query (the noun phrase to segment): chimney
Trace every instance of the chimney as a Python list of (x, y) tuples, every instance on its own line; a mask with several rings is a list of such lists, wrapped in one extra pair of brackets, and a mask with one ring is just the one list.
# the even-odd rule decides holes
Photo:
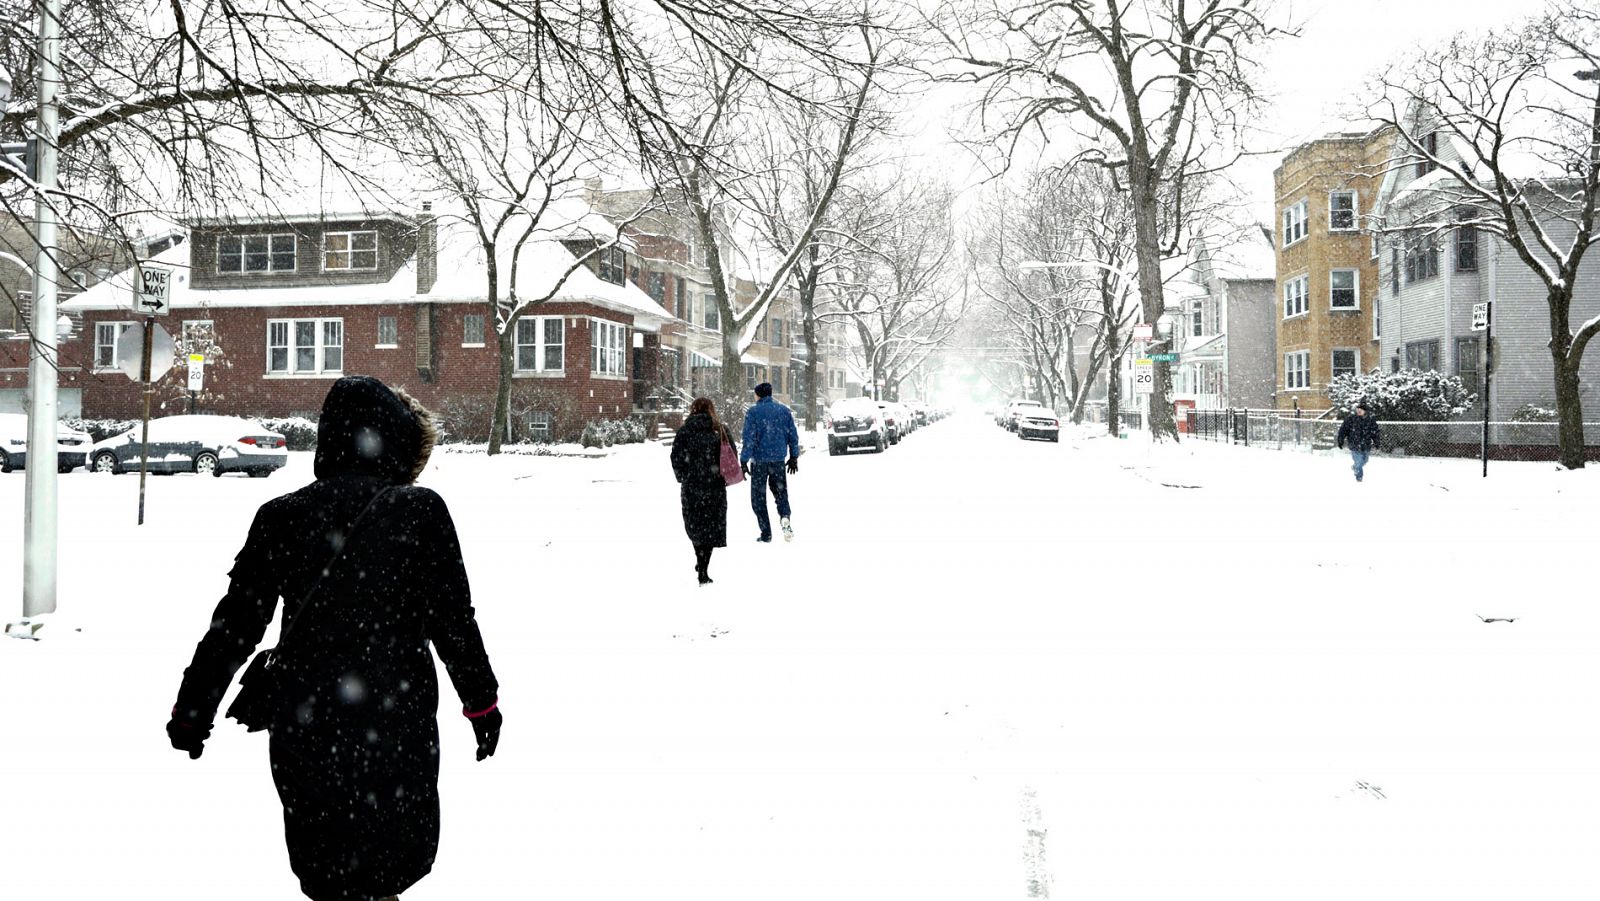
[(435, 217), (431, 210), (431, 202), (423, 202), (419, 216), (416, 245), (416, 293), (420, 295), (428, 293), (434, 285), (437, 275), (437, 226)]
[(600, 202), (603, 196), (603, 177), (598, 176), (585, 179), (584, 186), (585, 184), (584, 194), (586, 203), (591, 206), (594, 206)]

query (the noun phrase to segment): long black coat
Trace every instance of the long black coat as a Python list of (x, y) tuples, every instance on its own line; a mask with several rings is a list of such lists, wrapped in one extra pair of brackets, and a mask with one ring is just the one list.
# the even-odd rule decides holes
[[(261, 640), (282, 596), (288, 620), (341, 540), (350, 539), (281, 647), (291, 673), (291, 699), (269, 730), (273, 778), (282, 801), (290, 861), (305, 894), (317, 901), (353, 901), (400, 893), (430, 871), (439, 839), (437, 686), (430, 643), (437, 649), (465, 709), (480, 710), (496, 702), (497, 684), (483, 646), (451, 517), (442, 498), (429, 489), (405, 485), (416, 466), (416, 443), (381, 416), (362, 426), (363, 409), (341, 428), (331, 395), (319, 428), (317, 482), (261, 506), (230, 574), (231, 582), (184, 676), (174, 714), (209, 723), (235, 671)], [(346, 534), (361, 510), (387, 488), (353, 534)], [(356, 385), (353, 407), (360, 408), (370, 386)]]
[(702, 413), (690, 415), (676, 434), (671, 451), (671, 461), (675, 476), (679, 482), (684, 526), (691, 543), (697, 546), (726, 547), (727, 487), (720, 468), (721, 443), (725, 442), (737, 449), (732, 437), (725, 428), (719, 433), (713, 425), (710, 416)]

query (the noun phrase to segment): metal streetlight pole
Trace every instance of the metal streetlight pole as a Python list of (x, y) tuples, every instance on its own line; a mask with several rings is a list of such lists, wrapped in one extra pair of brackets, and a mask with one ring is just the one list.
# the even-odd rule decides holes
[(29, 459), (26, 469), (26, 506), (24, 530), (24, 617), (32, 617), (55, 612), (57, 587), (57, 470), (56, 449), (58, 401), (57, 336), (57, 223), (51, 195), (57, 189), (57, 144), (59, 132), (59, 110), (60, 0), (42, 0), (38, 38), (37, 124), (36, 233), (37, 247), (31, 327), (32, 350), (29, 375)]

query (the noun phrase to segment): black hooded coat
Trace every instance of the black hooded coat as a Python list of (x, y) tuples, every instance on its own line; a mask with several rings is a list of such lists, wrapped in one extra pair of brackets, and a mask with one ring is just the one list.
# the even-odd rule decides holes
[[(358, 901), (400, 893), (429, 872), (436, 854), (440, 821), (438, 793), (438, 687), (430, 643), (436, 648), (466, 710), (482, 710), (497, 702), (497, 687), (475, 618), (456, 533), (444, 501), (432, 490), (410, 486), (432, 446), (431, 424), (375, 378), (345, 377), (330, 389), (319, 424), (314, 483), (261, 506), (230, 574), (231, 582), (183, 678), (173, 716), (209, 724), (234, 674), (260, 642), (281, 597), (287, 623), (338, 545), (349, 539), (280, 649), (289, 669), (290, 700), (269, 730), (272, 774), (283, 806), (290, 862), (305, 894), (316, 901)], [(386, 488), (354, 532), (348, 530), (364, 508)]]
[(683, 520), (686, 533), (694, 546), (726, 547), (727, 485), (720, 468), (721, 443), (725, 441), (737, 450), (731, 435), (724, 429), (719, 433), (706, 412), (689, 415), (675, 435), (671, 452), (671, 463), (680, 487)]

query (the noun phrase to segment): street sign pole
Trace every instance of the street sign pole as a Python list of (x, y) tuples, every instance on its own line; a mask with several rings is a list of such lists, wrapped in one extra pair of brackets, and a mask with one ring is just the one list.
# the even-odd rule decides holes
[(1492, 377), (1494, 367), (1497, 362), (1494, 358), (1492, 332), (1492, 303), (1485, 303), (1484, 376), (1483, 418), (1481, 456), (1482, 460), (1482, 477), (1487, 478), (1488, 447), (1489, 442)]
[(144, 521), (146, 480), (148, 468), (148, 430), (153, 390), (151, 379), (152, 346), (155, 321), (153, 315), (145, 318), (141, 368), (141, 381), (143, 389), (143, 415), (141, 437), (139, 499), (137, 524), (142, 525)]

